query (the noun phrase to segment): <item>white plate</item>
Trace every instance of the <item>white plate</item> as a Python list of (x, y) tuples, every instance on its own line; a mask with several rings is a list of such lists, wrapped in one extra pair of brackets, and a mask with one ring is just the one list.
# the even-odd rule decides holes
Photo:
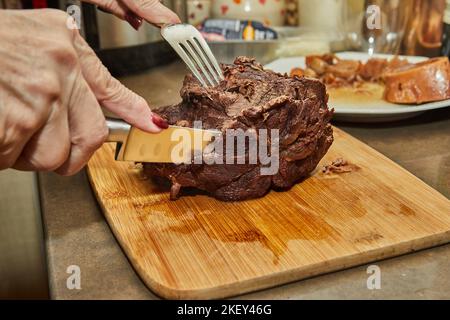
[[(413, 117), (426, 111), (442, 108), (450, 106), (450, 99), (442, 101), (417, 105), (407, 105), (393, 104), (380, 99), (368, 99), (362, 103), (360, 102), (340, 99), (336, 101), (329, 100), (329, 106), (335, 108), (335, 119), (340, 121), (363, 122), (381, 122), (394, 121)], [(291, 57), (278, 59), (266, 65), (265, 68), (282, 73), (290, 73), (291, 69), (296, 67), (305, 68), (305, 57)], [(378, 54), (371, 56), (365, 53), (357, 52), (344, 52), (336, 54), (341, 59), (359, 60), (364, 62), (373, 57), (392, 59), (393, 55)], [(429, 58), (422, 57), (400, 56), (413, 63), (424, 61)]]

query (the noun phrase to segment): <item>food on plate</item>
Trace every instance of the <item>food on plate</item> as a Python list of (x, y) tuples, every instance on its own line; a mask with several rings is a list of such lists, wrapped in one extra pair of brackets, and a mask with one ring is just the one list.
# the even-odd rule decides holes
[(394, 103), (411, 104), (416, 103), (418, 104), (426, 102), (445, 100), (450, 98), (450, 71), (449, 60), (445, 57), (431, 59), (417, 64), (404, 66), (384, 74), (384, 82), (386, 86), (385, 96), (386, 100)]
[(382, 81), (382, 77), (385, 72), (393, 70), (401, 66), (410, 65), (407, 61), (397, 57), (389, 61), (385, 59), (370, 59), (366, 64), (356, 60), (347, 60), (341, 59), (333, 54), (326, 54), (321, 56), (310, 56), (306, 57), (306, 69), (296, 68), (292, 69), (291, 76), (303, 76), (317, 78), (327, 85), (328, 88), (338, 88), (346, 86), (351, 86), (358, 88), (367, 82), (377, 83)]
[[(203, 129), (219, 129), (222, 133), (222, 139), (227, 140), (226, 129), (256, 130), (261, 138), (261, 129), (279, 129), (278, 169), (271, 175), (261, 175), (261, 168), (266, 166), (258, 159), (257, 164), (250, 164), (248, 160), (243, 164), (226, 164), (224, 153), (216, 152), (205, 156), (210, 158), (223, 157), (223, 164), (190, 163), (186, 164), (144, 164), (145, 175), (168, 178), (172, 184), (171, 189), (171, 199), (177, 198), (182, 187), (192, 187), (200, 189), (221, 200), (234, 201), (249, 199), (263, 196), (272, 188), (282, 189), (291, 187), (314, 170), (333, 142), (333, 131), (329, 122), (334, 112), (327, 107), (327, 95), (325, 86), (318, 80), (305, 78), (293, 78), (265, 69), (253, 59), (239, 56), (232, 65), (222, 65), (224, 79), (217, 87), (205, 88), (191, 75), (186, 76), (181, 92), (182, 103), (158, 109), (158, 113), (172, 125), (193, 126), (195, 121), (202, 121)], [(247, 158), (249, 151), (249, 145), (245, 144), (245, 153)], [(272, 136), (268, 134), (265, 140), (270, 140)], [(271, 146), (270, 141), (266, 145)]]
[(320, 56), (306, 56), (306, 69), (296, 68), (291, 69), (291, 76), (316, 78), (323, 82), (331, 92), (332, 97), (340, 95), (334, 92), (338, 89), (343, 89), (347, 94), (350, 87), (355, 93), (360, 93), (370, 95), (370, 90), (375, 97), (380, 88), (384, 91), (381, 96), (389, 102), (403, 104), (419, 104), (429, 102), (445, 100), (450, 98), (450, 67), (448, 58), (444, 57), (431, 59), (421, 63), (413, 64), (404, 59), (396, 57), (390, 60), (377, 58), (370, 59), (365, 63), (355, 60), (344, 60), (332, 54), (327, 54)]

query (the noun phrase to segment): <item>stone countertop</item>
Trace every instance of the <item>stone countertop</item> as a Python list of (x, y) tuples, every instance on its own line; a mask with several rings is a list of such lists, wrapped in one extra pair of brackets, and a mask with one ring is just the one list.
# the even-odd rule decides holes
[[(39, 181), (46, 242), (51, 297), (58, 299), (158, 299), (142, 282), (127, 259), (104, 219), (92, 192), (85, 171), (67, 179), (51, 173), (39, 173)], [(450, 299), (450, 245), (447, 245), (375, 263), (382, 269), (382, 290), (368, 290), (366, 284), (367, 278), (366, 265), (244, 295), (237, 298), (257, 299)], [(396, 123), (363, 125), (334, 123), (339, 127), (368, 144), (396, 162), (445, 195), (450, 199), (450, 108), (429, 112), (417, 118)], [(173, 103), (179, 100), (178, 92), (185, 70), (180, 64), (174, 63), (142, 74), (126, 77), (121, 79), (128, 87), (142, 95), (155, 106)], [(81, 273), (81, 289), (68, 290), (66, 283), (68, 277), (67, 268), (72, 265), (80, 266)]]

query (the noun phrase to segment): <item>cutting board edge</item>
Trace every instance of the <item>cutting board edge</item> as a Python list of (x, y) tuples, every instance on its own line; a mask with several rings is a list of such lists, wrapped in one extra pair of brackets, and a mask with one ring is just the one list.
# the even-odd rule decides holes
[[(292, 269), (256, 278), (252, 278), (218, 286), (208, 287), (200, 289), (183, 289), (173, 288), (163, 284), (159, 283), (148, 277), (146, 272), (141, 269), (140, 265), (126, 249), (119, 240), (120, 245), (127, 255), (139, 276), (150, 290), (161, 298), (173, 300), (184, 300), (188, 299), (203, 300), (221, 299), (238, 296), (248, 293), (280, 286), (314, 277), (369, 264), (388, 259), (443, 245), (450, 243), (450, 230), (443, 234), (433, 235), (426, 238), (420, 238), (404, 243), (400, 249), (398, 244), (386, 247), (382, 247), (371, 251), (366, 252), (362, 255), (358, 253), (349, 256), (337, 258), (326, 262), (299, 268)], [(324, 267), (319, 265), (324, 263)]]
[[(122, 249), (139, 276), (151, 291), (161, 297), (169, 299), (216, 299), (239, 295), (254, 291), (261, 290), (293, 282), (310, 278), (318, 275), (325, 274), (403, 255), (413, 252), (445, 244), (450, 242), (450, 230), (420, 238), (409, 240), (401, 243), (375, 249), (362, 253), (357, 253), (347, 256), (340, 257), (333, 260), (304, 267), (295, 268), (257, 278), (246, 279), (228, 284), (198, 289), (185, 289), (173, 288), (158, 282), (149, 277), (138, 261), (127, 247), (126, 241), (122, 237), (110, 219), (109, 214), (99, 196), (91, 172), (90, 166), (87, 166), (88, 177), (92, 188), (108, 223)], [(363, 145), (384, 157), (398, 168), (412, 176), (426, 186), (428, 190), (450, 203), (450, 200), (436, 190), (401, 166), (379, 152), (343, 131), (338, 129), (340, 133)]]
[[(102, 210), (102, 212), (119, 244), (128, 259), (138, 275), (150, 290), (161, 298), (178, 300), (189, 299), (218, 299), (241, 295), (247, 293), (275, 287), (310, 278), (375, 262), (408, 254), (414, 252), (450, 243), (450, 230), (423, 238), (418, 238), (399, 244), (394, 244), (386, 247), (382, 247), (362, 253), (356, 253), (352, 255), (337, 258), (326, 262), (288, 270), (256, 278), (252, 278), (233, 283), (199, 289), (182, 289), (170, 287), (162, 283), (155, 281), (150, 277), (147, 274), (133, 254), (127, 247), (126, 243), (110, 219), (102, 201), (98, 201)], [(93, 184), (91, 173), (89, 168), (87, 168), (88, 177), (92, 188), (98, 200), (98, 195), (97, 191)]]

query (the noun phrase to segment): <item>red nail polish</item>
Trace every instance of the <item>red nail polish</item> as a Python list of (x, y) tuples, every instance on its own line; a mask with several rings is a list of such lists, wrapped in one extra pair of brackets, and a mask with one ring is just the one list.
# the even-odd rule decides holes
[(163, 129), (167, 129), (169, 126), (168, 122), (164, 119), (158, 115), (156, 114), (152, 114), (152, 119), (153, 123), (159, 127), (159, 128)]
[(137, 16), (133, 13), (129, 11), (125, 14), (125, 20), (136, 30), (138, 30), (142, 24), (142, 18), (141, 18)]

